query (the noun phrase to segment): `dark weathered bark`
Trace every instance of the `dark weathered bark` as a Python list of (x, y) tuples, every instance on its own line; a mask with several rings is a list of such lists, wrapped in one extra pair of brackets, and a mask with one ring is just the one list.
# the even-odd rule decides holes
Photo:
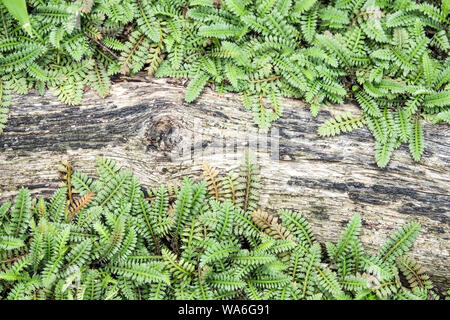
[[(344, 225), (355, 212), (360, 212), (363, 219), (362, 241), (371, 250), (378, 248), (391, 232), (407, 222), (417, 219), (422, 225), (422, 230), (411, 255), (423, 264), (436, 282), (446, 289), (450, 284), (450, 213), (450, 177), (448, 171), (450, 156), (450, 131), (447, 125), (424, 125), (426, 144), (423, 160), (418, 164), (412, 161), (405, 146), (395, 152), (391, 162), (385, 170), (376, 166), (373, 155), (374, 141), (367, 129), (362, 129), (334, 138), (321, 138), (316, 134), (318, 126), (332, 114), (348, 111), (357, 114), (360, 109), (351, 105), (332, 106), (323, 111), (314, 120), (305, 104), (296, 100), (285, 100), (284, 115), (274, 125), (271, 133), (273, 139), (278, 129), (280, 161), (270, 159), (268, 152), (261, 148), (257, 149), (264, 188), (261, 204), (270, 210), (288, 208), (300, 211), (308, 218), (320, 240), (335, 241)], [(258, 133), (250, 112), (243, 109), (238, 95), (229, 94), (221, 96), (209, 90), (205, 91), (197, 102), (190, 104), (183, 103), (184, 87), (177, 82), (141, 78), (139, 82), (121, 82), (114, 84), (109, 97), (101, 99), (91, 92), (86, 93), (81, 107), (64, 106), (48, 93), (43, 97), (35, 93), (14, 97), (7, 128), (0, 138), (0, 201), (11, 198), (20, 186), (28, 187), (35, 193), (49, 194), (56, 188), (59, 181), (57, 167), (61, 158), (69, 158), (77, 170), (95, 175), (95, 156), (102, 155), (115, 159), (119, 164), (132, 169), (143, 185), (154, 186), (162, 182), (175, 182), (186, 174), (197, 177), (201, 172), (201, 161), (187, 157), (182, 161), (172, 161), (169, 153), (181, 146), (189, 146), (188, 136), (198, 129), (194, 124), (201, 123), (204, 136), (194, 143), (217, 152), (224, 138), (238, 141), (238, 148), (243, 146), (242, 132), (250, 132), (248, 136), (263, 138), (264, 134)], [(203, 160), (221, 169), (235, 169), (241, 161), (229, 155), (209, 154)]]

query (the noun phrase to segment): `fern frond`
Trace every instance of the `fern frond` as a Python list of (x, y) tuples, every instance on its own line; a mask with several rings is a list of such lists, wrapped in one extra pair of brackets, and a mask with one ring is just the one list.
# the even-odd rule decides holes
[(31, 211), (31, 200), (30, 193), (27, 189), (21, 188), (18, 193), (15, 200), (14, 205), (11, 211), (10, 224), (10, 235), (16, 238), (23, 236), (26, 232), (28, 228), (32, 212)]
[(293, 239), (292, 234), (283, 226), (282, 226), (277, 217), (261, 210), (255, 210), (252, 214), (252, 218), (256, 225), (260, 228), (267, 234), (277, 239)]
[(374, 149), (375, 155), (375, 159), (378, 166), (378, 167), (383, 168), (389, 163), (390, 159), (395, 147), (395, 141), (392, 139), (387, 139), (386, 141), (382, 141), (376, 140)]
[(408, 282), (411, 289), (413, 289), (417, 287), (421, 288), (432, 289), (432, 284), (429, 277), (424, 270), (418, 263), (407, 256), (401, 256), (396, 259), (396, 263), (398, 267)]
[(306, 247), (311, 246), (316, 242), (314, 235), (313, 235), (311, 227), (304, 217), (300, 213), (282, 209), (277, 212), (283, 220), (283, 224), (290, 232), (294, 234), (296, 238), (302, 245)]
[(168, 274), (163, 271), (163, 267), (162, 263), (158, 262), (152, 262), (154, 263), (138, 264), (130, 263), (126, 263), (123, 265), (110, 265), (105, 268), (110, 271), (114, 274), (117, 274), (131, 280), (135, 281), (140, 284), (149, 283), (157, 283), (161, 282), (169, 284), (170, 280)]
[(412, 222), (396, 231), (383, 246), (378, 253), (378, 257), (379, 257), (385, 261), (394, 261), (398, 257), (402, 255), (407, 252), (412, 245), (417, 236), (420, 229), (420, 224), (417, 222)]
[(199, 72), (190, 82), (186, 90), (185, 99), (185, 101), (189, 103), (193, 101), (198, 97), (208, 81), (210, 76), (208, 74), (201, 72)]
[(412, 156), (415, 161), (420, 161), (422, 155), (424, 151), (424, 141), (422, 127), (421, 122), (419, 118), (416, 118), (415, 122), (414, 123), (411, 127), (410, 135), (409, 140), (409, 149)]
[(331, 259), (337, 260), (351, 248), (352, 243), (356, 241), (359, 236), (361, 225), (361, 218), (359, 214), (355, 214), (352, 218), (348, 223), (347, 227), (342, 234), (341, 238), (334, 248), (333, 252), (329, 252), (331, 255)]
[(325, 137), (337, 135), (343, 132), (350, 132), (355, 129), (360, 128), (364, 125), (364, 116), (359, 117), (355, 118), (349, 113), (344, 113), (328, 120), (318, 128), (318, 134)]
[(252, 158), (250, 152), (246, 150), (244, 161), (240, 168), (239, 176), (237, 180), (238, 184), (236, 188), (236, 198), (235, 202), (236, 206), (246, 211), (252, 211), (256, 208), (259, 197), (258, 191), (260, 187), (260, 183), (259, 172), (258, 166), (252, 162)]

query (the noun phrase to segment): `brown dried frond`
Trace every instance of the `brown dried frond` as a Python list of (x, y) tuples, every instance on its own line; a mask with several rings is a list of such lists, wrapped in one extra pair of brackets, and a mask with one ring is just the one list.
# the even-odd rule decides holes
[(427, 274), (422, 266), (414, 260), (406, 256), (402, 256), (396, 259), (397, 265), (403, 275), (406, 279), (411, 289), (417, 287), (431, 289), (433, 286), (428, 274)]
[(67, 187), (68, 193), (68, 199), (70, 203), (70, 205), (73, 205), (73, 194), (72, 190), (71, 177), (73, 170), (73, 168), (68, 159), (63, 159), (62, 158), (61, 163), (58, 167), (58, 170), (60, 173), (61, 178), (65, 180), (65, 186)]
[(163, 60), (162, 56), (161, 58), (161, 53), (163, 48), (162, 43), (159, 44), (150, 48), (150, 55), (148, 63), (148, 67), (145, 68), (146, 72), (147, 70), (149, 76), (155, 75), (154, 74), (158, 69)]
[(82, 0), (81, 3), (80, 11), (83, 13), (87, 14), (91, 12), (94, 2), (94, 0)]
[(215, 200), (219, 200), (219, 186), (220, 178), (218, 178), (219, 173), (216, 168), (206, 163), (202, 163), (203, 174), (208, 185), (208, 192)]
[(41, 217), (45, 217), (46, 213), (46, 206), (45, 202), (43, 198), (40, 198), (37, 203), (36, 205), (37, 211)]
[(202, 269), (199, 264), (198, 269), (198, 277), (201, 282), (204, 282), (209, 275), (214, 271), (212, 267), (208, 265), (205, 265)]
[(252, 212), (252, 218), (255, 224), (262, 229), (267, 234), (277, 239), (293, 239), (292, 235), (289, 230), (282, 226), (279, 220), (279, 217), (268, 213), (260, 209), (258, 209)]
[(170, 205), (167, 211), (167, 216), (169, 217), (173, 217), (171, 218), (175, 217), (175, 214), (173, 205)]
[(89, 192), (80, 198), (74, 200), (74, 202), (71, 206), (70, 209), (70, 213), (68, 218), (68, 222), (70, 222), (80, 210), (90, 202), (94, 195), (94, 193), (93, 192)]

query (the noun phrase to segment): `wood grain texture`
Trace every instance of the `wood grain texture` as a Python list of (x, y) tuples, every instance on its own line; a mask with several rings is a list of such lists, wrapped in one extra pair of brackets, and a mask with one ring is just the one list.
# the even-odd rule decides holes
[[(183, 175), (196, 176), (201, 175), (201, 159), (222, 170), (235, 170), (240, 163), (247, 136), (264, 141), (265, 133), (259, 132), (254, 124), (251, 113), (243, 109), (238, 94), (219, 95), (207, 89), (196, 103), (184, 104), (183, 99), (185, 87), (179, 82), (141, 77), (135, 82), (121, 81), (113, 85), (110, 96), (101, 100), (92, 91), (85, 94), (82, 106), (73, 107), (62, 105), (48, 92), (43, 97), (35, 93), (13, 98), (9, 121), (4, 133), (0, 138), (0, 202), (13, 197), (20, 186), (29, 187), (34, 194), (50, 195), (60, 182), (57, 169), (61, 158), (69, 158), (76, 169), (95, 177), (95, 156), (104, 155), (133, 170), (143, 185), (151, 187), (163, 182), (177, 182)], [(279, 161), (272, 159), (269, 152), (263, 148), (254, 148), (260, 164), (264, 189), (261, 202), (269, 211), (284, 208), (298, 210), (308, 218), (318, 239), (324, 241), (336, 241), (344, 225), (355, 212), (361, 212), (363, 221), (362, 241), (369, 250), (377, 249), (392, 231), (409, 221), (416, 220), (422, 224), (422, 229), (411, 256), (421, 262), (431, 274), (433, 279), (444, 289), (450, 287), (450, 177), (448, 168), (450, 163), (450, 126), (424, 124), (426, 145), (424, 157), (420, 163), (413, 163), (406, 146), (396, 151), (387, 169), (378, 169), (373, 158), (373, 138), (366, 128), (334, 138), (320, 138), (316, 133), (319, 125), (333, 114), (349, 111), (358, 115), (359, 109), (351, 104), (332, 106), (320, 112), (315, 120), (305, 104), (297, 100), (284, 100), (284, 115), (269, 132), (269, 140), (279, 135)], [(169, 154), (180, 147), (191, 148), (189, 138), (198, 128), (200, 123), (203, 135), (200, 139), (193, 140), (193, 144), (213, 152), (200, 159), (197, 155), (174, 161)], [(224, 140), (235, 142), (235, 152), (220, 153)]]

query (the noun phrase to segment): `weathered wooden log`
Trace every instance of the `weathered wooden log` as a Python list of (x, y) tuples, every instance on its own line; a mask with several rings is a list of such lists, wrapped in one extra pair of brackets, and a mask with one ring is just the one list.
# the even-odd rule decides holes
[[(426, 143), (424, 156), (420, 163), (413, 163), (406, 146), (397, 150), (386, 169), (379, 169), (375, 163), (373, 153), (374, 140), (366, 128), (334, 138), (320, 138), (316, 133), (319, 125), (333, 114), (349, 111), (356, 115), (360, 109), (350, 104), (328, 107), (314, 120), (305, 104), (297, 100), (284, 100), (284, 115), (273, 126), (268, 135), (258, 131), (250, 113), (241, 106), (240, 97), (232, 94), (220, 95), (207, 89), (196, 103), (186, 104), (183, 99), (185, 88), (179, 82), (141, 77), (136, 81), (114, 83), (109, 97), (100, 100), (92, 91), (85, 94), (82, 106), (72, 107), (61, 104), (49, 92), (42, 96), (36, 93), (14, 97), (7, 127), (0, 139), (0, 202), (13, 197), (20, 186), (29, 187), (33, 193), (48, 194), (54, 191), (60, 181), (57, 168), (62, 158), (69, 158), (76, 169), (95, 176), (95, 156), (104, 155), (131, 169), (144, 186), (155, 186), (163, 182), (176, 182), (184, 175), (197, 176), (201, 174), (201, 161), (205, 161), (223, 170), (235, 169), (240, 163), (246, 134), (263, 142), (267, 138), (271, 146), (267, 150), (262, 143), (256, 150), (261, 168), (263, 187), (261, 204), (269, 210), (288, 208), (300, 211), (309, 219), (319, 240), (336, 241), (343, 226), (355, 212), (361, 213), (363, 220), (362, 240), (369, 251), (378, 248), (392, 231), (409, 221), (416, 220), (422, 224), (422, 229), (411, 256), (421, 262), (443, 290), (450, 286), (450, 176), (448, 171), (450, 160), (450, 131), (447, 125), (424, 125)], [(194, 151), (181, 159), (174, 159), (173, 153), (181, 147), (191, 151), (191, 145), (214, 151), (201, 158)], [(233, 152), (230, 148), (229, 141), (236, 142), (238, 151)], [(228, 153), (220, 153), (225, 140)], [(193, 132), (197, 134), (193, 141), (189, 139)], [(278, 149), (280, 160), (275, 159)], [(204, 135), (198, 137), (199, 129)]]

